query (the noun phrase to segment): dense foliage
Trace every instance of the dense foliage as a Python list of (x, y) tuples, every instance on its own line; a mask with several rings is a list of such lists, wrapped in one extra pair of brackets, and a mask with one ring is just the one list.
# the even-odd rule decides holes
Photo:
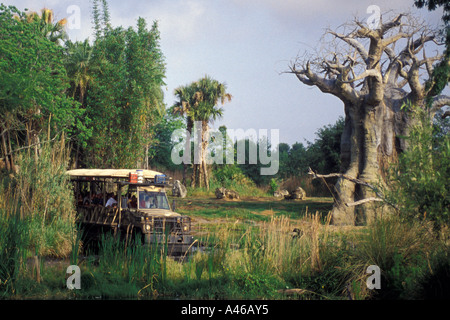
[(450, 198), (448, 192), (450, 188), (450, 136), (442, 131), (446, 126), (439, 127), (441, 130), (435, 130), (429, 115), (425, 112), (412, 108), (411, 112), (418, 121), (412, 128), (407, 140), (410, 144), (409, 149), (400, 155), (398, 163), (391, 165), (389, 172), (390, 177), (387, 192), (397, 206), (401, 216), (411, 220), (422, 220), (427, 219), (433, 221), (437, 229), (448, 224), (450, 220)]
[[(82, 71), (84, 76), (72, 80), (80, 101), (85, 104), (86, 116), (84, 121), (90, 121), (92, 128), (92, 133), (85, 144), (80, 140), (84, 165), (98, 167), (148, 167), (149, 150), (154, 140), (155, 128), (164, 115), (164, 111), (162, 87), (164, 83), (165, 71), (164, 57), (159, 47), (159, 33), (156, 21), (149, 30), (144, 19), (140, 17), (137, 22), (137, 29), (110, 28), (107, 7), (103, 4), (103, 23), (99, 22), (99, 12), (94, 10), (94, 17), (96, 28), (96, 37), (92, 48), (86, 48), (86, 43), (68, 44), (91, 52), (84, 54), (85, 59)], [(73, 65), (69, 54), (68, 65)]]
[(42, 23), (52, 24), (51, 20), (43, 23), (41, 19), (29, 19), (29, 16), (13, 7), (7, 7), (0, 5), (0, 110), (1, 154), (5, 160), (7, 168), (14, 165), (14, 150), (25, 146), (34, 147), (37, 155), (39, 151), (40, 138), (44, 135), (48, 137), (52, 137), (61, 132), (72, 133), (76, 128), (82, 126), (76, 120), (84, 115), (78, 104), (65, 94), (69, 84), (63, 62), (63, 49), (57, 43), (46, 37), (47, 32), (42, 32)]

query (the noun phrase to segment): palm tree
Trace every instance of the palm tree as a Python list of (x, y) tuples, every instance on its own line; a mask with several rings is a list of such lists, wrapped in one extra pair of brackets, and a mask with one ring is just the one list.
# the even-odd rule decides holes
[(67, 73), (72, 85), (72, 97), (75, 98), (76, 93), (79, 92), (79, 101), (83, 106), (85, 96), (88, 86), (93, 80), (93, 71), (91, 62), (92, 48), (87, 39), (83, 42), (71, 42), (70, 40), (66, 42), (66, 58), (65, 62)]
[[(92, 55), (92, 49), (87, 38), (83, 43), (78, 41), (74, 43), (69, 40), (65, 42), (65, 58), (64, 62), (66, 70), (70, 83), (71, 96), (75, 99), (77, 95), (82, 108), (85, 108), (85, 98), (89, 86), (94, 80), (95, 69), (91, 59)], [(75, 167), (78, 167), (80, 151), (80, 143), (78, 139), (74, 139), (75, 146)]]
[(67, 22), (67, 19), (62, 19), (54, 23), (54, 14), (51, 9), (43, 8), (41, 11), (41, 15), (35, 12), (31, 12), (27, 14), (26, 21), (30, 23), (33, 22), (38, 22), (40, 32), (48, 39), (51, 41), (59, 44), (60, 40), (67, 39), (67, 34), (65, 30), (65, 26)]
[(223, 116), (223, 108), (219, 107), (219, 102), (222, 106), (226, 101), (231, 101), (232, 97), (226, 90), (227, 90), (226, 84), (217, 81), (206, 75), (206, 76), (193, 84), (195, 90), (194, 99), (195, 103), (191, 111), (193, 118), (197, 121), (201, 121), (202, 124), (200, 164), (195, 164), (191, 184), (196, 185), (196, 171), (199, 176), (198, 183), (201, 188), (202, 180), (203, 180), (207, 189), (209, 190), (209, 181), (208, 170), (206, 161), (209, 138), (208, 134), (209, 130), (209, 123)]
[[(186, 86), (181, 86), (175, 89), (175, 95), (178, 100), (171, 108), (171, 113), (182, 116), (186, 116), (187, 126), (187, 130), (192, 136), (192, 129), (195, 121), (200, 121), (202, 125), (200, 156), (200, 163), (194, 164), (191, 182), (192, 187), (198, 186), (202, 187), (203, 181), (207, 189), (209, 189), (209, 183), (208, 170), (206, 162), (206, 151), (208, 147), (209, 137), (208, 138), (209, 123), (223, 116), (223, 108), (218, 107), (219, 103), (223, 105), (226, 101), (231, 101), (232, 97), (226, 90), (226, 84), (221, 83), (206, 75), (205, 77)], [(189, 150), (190, 140), (186, 139), (186, 146), (185, 150)], [(185, 163), (183, 174), (183, 183), (185, 183), (186, 167)]]
[[(175, 89), (174, 93), (178, 100), (171, 108), (171, 113), (182, 117), (186, 117), (186, 127), (187, 131), (191, 136), (194, 122), (194, 115), (192, 114), (193, 108), (191, 107), (196, 105), (196, 101), (194, 100), (195, 90), (194, 85), (188, 85), (184, 86), (181, 86)], [(188, 164), (184, 163), (183, 172), (183, 180), (182, 182), (185, 186), (186, 182), (186, 177), (187, 165)], [(185, 150), (190, 150), (190, 140), (186, 138), (186, 143)]]

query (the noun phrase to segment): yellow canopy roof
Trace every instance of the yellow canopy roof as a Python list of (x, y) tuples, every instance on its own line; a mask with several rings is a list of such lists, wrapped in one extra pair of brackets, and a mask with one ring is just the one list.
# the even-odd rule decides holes
[[(141, 169), (74, 169), (72, 170), (68, 170), (66, 173), (73, 177), (94, 177), (115, 178), (128, 178), (130, 173), (137, 173), (137, 170)], [(143, 174), (143, 178), (152, 179), (157, 175), (162, 175), (162, 173), (156, 171), (150, 170), (142, 170)]]

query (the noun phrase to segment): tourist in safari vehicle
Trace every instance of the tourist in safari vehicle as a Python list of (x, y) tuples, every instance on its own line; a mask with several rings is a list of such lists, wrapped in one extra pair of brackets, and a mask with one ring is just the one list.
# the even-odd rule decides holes
[(165, 176), (161, 173), (150, 170), (112, 169), (74, 169), (67, 172), (74, 184), (75, 199), (78, 199), (81, 193), (91, 200), (94, 196), (101, 197), (97, 203), (103, 202), (106, 206), (90, 204), (94, 201), (77, 203), (78, 220), (89, 237), (98, 238), (100, 234), (108, 230), (115, 232), (120, 231), (121, 235), (131, 236), (135, 239), (146, 244), (156, 244), (167, 245), (167, 254), (172, 255), (184, 254), (192, 248), (193, 238), (190, 233), (191, 221), (189, 217), (180, 215), (172, 210), (167, 199), (166, 188), (169, 185)]

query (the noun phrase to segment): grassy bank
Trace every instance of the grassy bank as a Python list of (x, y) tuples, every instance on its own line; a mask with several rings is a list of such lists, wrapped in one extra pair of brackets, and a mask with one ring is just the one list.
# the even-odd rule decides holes
[[(66, 267), (74, 262), (69, 257), (65, 260), (41, 259), (40, 282), (36, 282), (36, 275), (31, 264), (18, 265), (14, 285), (15, 290), (2, 293), (4, 298), (21, 298), (134, 299), (362, 299), (416, 299), (442, 297), (448, 292), (450, 258), (447, 241), (437, 237), (428, 224), (410, 224), (394, 219), (379, 220), (376, 224), (365, 227), (338, 227), (329, 225), (329, 217), (320, 212), (299, 214), (308, 202), (261, 201), (221, 202), (220, 204), (209, 198), (191, 198), (180, 201), (180, 210), (193, 218), (197, 241), (203, 244), (202, 249), (180, 262), (167, 257), (155, 248), (151, 250), (107, 236), (103, 237), (98, 255), (78, 256), (76, 261), (81, 270), (81, 290), (70, 290), (66, 289)], [(367, 275), (366, 270), (369, 265), (377, 265), (381, 268), (382, 284), (381, 290), (369, 290), (366, 285)], [(315, 205), (324, 205), (325, 199), (319, 199)], [(267, 207), (274, 213), (267, 215)], [(239, 210), (254, 212), (250, 215)]]
[(217, 199), (213, 196), (201, 197), (203, 198), (193, 197), (189, 197), (175, 200), (177, 212), (198, 217), (211, 218), (222, 218), (220, 217), (261, 220), (266, 221), (273, 216), (286, 216), (295, 219), (302, 218), (305, 214), (318, 212), (325, 217), (330, 210), (333, 202), (332, 198), (311, 198), (301, 201), (277, 200), (272, 197), (244, 197), (239, 200), (229, 200)]

